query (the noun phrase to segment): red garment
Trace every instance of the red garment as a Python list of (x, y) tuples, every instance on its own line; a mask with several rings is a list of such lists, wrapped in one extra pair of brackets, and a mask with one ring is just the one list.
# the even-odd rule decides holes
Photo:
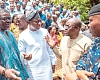
[(59, 44), (59, 42), (58, 38), (56, 34), (50, 34), (50, 37), (53, 41), (54, 39), (55, 45), (57, 45)]

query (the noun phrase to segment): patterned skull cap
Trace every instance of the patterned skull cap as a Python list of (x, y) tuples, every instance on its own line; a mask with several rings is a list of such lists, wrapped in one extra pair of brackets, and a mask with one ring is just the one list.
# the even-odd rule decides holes
[(32, 9), (32, 10), (27, 11), (25, 15), (27, 20), (30, 21), (35, 18), (40, 18), (39, 14), (36, 10)]

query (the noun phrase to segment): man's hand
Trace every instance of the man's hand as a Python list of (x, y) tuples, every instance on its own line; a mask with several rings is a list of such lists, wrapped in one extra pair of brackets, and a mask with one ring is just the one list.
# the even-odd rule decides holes
[(51, 48), (53, 48), (55, 45), (55, 41), (51, 39), (50, 39), (48, 35), (46, 35), (45, 38), (46, 41)]
[(6, 77), (10, 80), (21, 80), (21, 78), (17, 76), (15, 76), (20, 74), (21, 73), (13, 69), (6, 69), (5, 72), (5, 77)]
[(64, 74), (64, 80), (76, 80), (77, 78), (77, 77), (76, 73), (67, 73), (69, 74)]
[(63, 76), (64, 80), (76, 80), (78, 78), (76, 73), (74, 69), (72, 69), (71, 72), (67, 73), (64, 73)]
[(31, 60), (32, 56), (32, 54), (22, 54), (24, 55), (24, 59), (29, 60)]
[(79, 78), (83, 80), (89, 80), (89, 78), (87, 77), (92, 76), (95, 74), (93, 72), (89, 72), (84, 70), (77, 70), (76, 73), (78, 77)]
[(52, 70), (54, 74), (55, 71), (55, 65), (52, 65)]

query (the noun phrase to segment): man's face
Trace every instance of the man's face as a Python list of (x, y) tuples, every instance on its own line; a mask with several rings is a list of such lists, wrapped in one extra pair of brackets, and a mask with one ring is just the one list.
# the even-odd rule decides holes
[(66, 11), (61, 12), (63, 13), (64, 16), (66, 13)]
[(32, 6), (35, 7), (36, 6), (36, 2), (32, 2)]
[(49, 21), (52, 17), (53, 16), (49, 14), (48, 16), (47, 14), (47, 18)]
[(9, 13), (2, 13), (4, 14), (0, 14), (0, 28), (4, 30), (8, 29), (11, 23), (11, 18)]
[(17, 20), (17, 25), (20, 27), (18, 28), (23, 28), (27, 27), (26, 22), (26, 21), (21, 15), (18, 15), (16, 16)]
[(89, 21), (90, 31), (93, 37), (100, 37), (100, 15), (94, 15), (89, 17)]
[(41, 23), (41, 22), (40, 18), (34, 18), (36, 19), (32, 19), (30, 22), (30, 26), (31, 24), (36, 30), (40, 29)]
[(69, 36), (71, 37), (75, 35), (77, 33), (76, 30), (77, 29), (79, 28), (75, 28), (75, 23), (73, 23), (73, 20), (68, 20), (65, 25), (65, 29), (64, 33)]
[(22, 5), (23, 8), (26, 8), (27, 3), (26, 5), (25, 1)]
[(20, 4), (16, 4), (18, 5), (16, 7), (19, 12), (21, 8)]
[(73, 35), (74, 30), (71, 26), (71, 23), (70, 22), (66, 22), (66, 23), (65, 27), (66, 26), (65, 30), (65, 34), (67, 34), (69, 36)]
[(53, 19), (53, 21), (57, 21), (57, 16), (54, 16)]
[(10, 6), (10, 10), (13, 11), (14, 11), (15, 6), (12, 4)]
[(50, 8), (50, 6), (47, 6), (48, 11)]
[(5, 9), (3, 8), (5, 8), (5, 3), (3, 2), (1, 2), (1, 8)]

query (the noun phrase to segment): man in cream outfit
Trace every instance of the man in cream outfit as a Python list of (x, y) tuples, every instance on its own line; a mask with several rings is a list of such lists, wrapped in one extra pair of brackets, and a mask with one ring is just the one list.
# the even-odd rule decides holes
[(60, 46), (60, 52), (62, 55), (62, 60), (63, 74), (67, 74), (65, 75), (68, 76), (68, 74), (72, 72), (74, 70), (75, 70), (77, 62), (78, 62), (83, 55), (85, 51), (86, 52), (87, 51), (92, 42), (89, 38), (79, 33), (81, 26), (81, 21), (79, 19), (75, 18), (72, 18), (68, 20), (66, 24), (67, 27), (66, 28), (65, 32), (67, 35), (68, 36), (64, 36), (61, 41)]

